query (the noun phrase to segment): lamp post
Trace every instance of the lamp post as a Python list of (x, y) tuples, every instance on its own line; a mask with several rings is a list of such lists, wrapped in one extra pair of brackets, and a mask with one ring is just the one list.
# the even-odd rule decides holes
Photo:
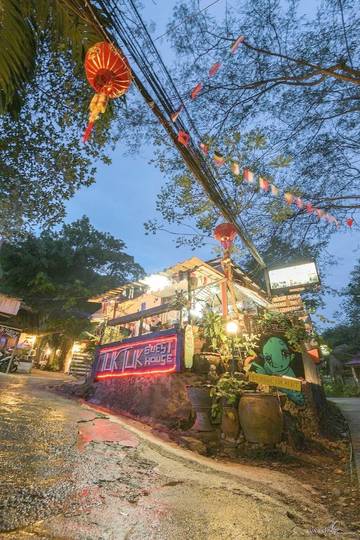
[(237, 320), (231, 320), (226, 323), (226, 332), (229, 337), (230, 337), (231, 349), (231, 356), (232, 354), (231, 363), (231, 373), (233, 376), (235, 369), (235, 351), (234, 340), (237, 335), (239, 331), (239, 324)]

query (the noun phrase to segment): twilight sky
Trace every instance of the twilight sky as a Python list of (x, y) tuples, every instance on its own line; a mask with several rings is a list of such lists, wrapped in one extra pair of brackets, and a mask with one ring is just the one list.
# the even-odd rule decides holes
[[(143, 223), (155, 215), (155, 203), (156, 195), (164, 181), (160, 172), (148, 163), (151, 158), (151, 147), (145, 148), (138, 154), (131, 157), (123, 157), (124, 148), (120, 142), (112, 156), (112, 163), (109, 167), (99, 164), (96, 183), (89, 188), (82, 188), (67, 205), (67, 221), (72, 221), (86, 214), (97, 229), (108, 232), (125, 241), (127, 245), (127, 250), (144, 268), (146, 272), (155, 272), (194, 255), (204, 258), (213, 257), (212, 248), (217, 243), (210, 240), (209, 245), (195, 253), (188, 248), (175, 248), (173, 235), (165, 233), (145, 237)], [(347, 283), (350, 273), (356, 261), (360, 256), (360, 231), (343, 230), (335, 234), (328, 248), (329, 260), (337, 264), (329, 268), (323, 279), (324, 283), (339, 291)], [(156, 26), (152, 33), (155, 38), (166, 31), (166, 24), (169, 19), (176, 0), (143, 0), (145, 6), (143, 12), (145, 21), (150, 23), (156, 20)], [(320, 312), (331, 320), (340, 303), (340, 298), (334, 295), (326, 295), (326, 308)], [(165, 62), (169, 60), (169, 49), (165, 37), (155, 42)], [(226, 0), (218, 0), (217, 4), (209, 8), (207, 12), (220, 17), (225, 11)], [(301, 5), (305, 13), (312, 13), (314, 4), (312, 0), (302, 0)], [(200, 9), (212, 4), (214, 0), (199, 0)]]

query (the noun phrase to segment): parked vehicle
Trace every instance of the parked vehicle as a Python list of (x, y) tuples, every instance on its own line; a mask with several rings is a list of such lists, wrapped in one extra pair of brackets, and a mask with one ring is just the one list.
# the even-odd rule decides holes
[(15, 356), (12, 358), (11, 352), (7, 351), (3, 351), (1, 352), (0, 363), (0, 372), (6, 373), (8, 368), (9, 363), (12, 359), (10, 370), (10, 373), (13, 373), (17, 371), (18, 365), (18, 358)]

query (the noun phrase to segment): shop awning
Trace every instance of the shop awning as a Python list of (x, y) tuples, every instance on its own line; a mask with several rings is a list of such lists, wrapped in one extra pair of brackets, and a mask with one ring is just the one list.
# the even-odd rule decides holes
[(110, 320), (108, 323), (109, 326), (115, 326), (128, 323), (137, 321), (142, 318), (146, 318), (151, 317), (175, 310), (179, 310), (179, 306), (175, 304), (168, 303), (144, 310), (140, 311)]

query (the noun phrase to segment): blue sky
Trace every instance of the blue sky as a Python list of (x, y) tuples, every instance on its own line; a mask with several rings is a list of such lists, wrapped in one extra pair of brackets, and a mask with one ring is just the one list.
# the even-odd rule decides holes
[[(97, 229), (109, 232), (127, 243), (127, 251), (149, 272), (157, 271), (195, 254), (186, 247), (176, 249), (173, 236), (165, 233), (146, 237), (142, 223), (155, 216), (155, 203), (156, 195), (164, 181), (159, 171), (148, 162), (151, 158), (151, 148), (144, 148), (139, 154), (129, 157), (122, 156), (124, 149), (120, 143), (113, 154), (111, 166), (99, 165), (96, 184), (88, 188), (81, 189), (67, 205), (67, 221), (72, 221), (86, 214)], [(337, 233), (333, 238), (328, 248), (329, 260), (337, 264), (328, 268), (327, 272), (322, 281), (338, 291), (347, 284), (350, 272), (360, 255), (360, 232), (347, 229)], [(152, 33), (154, 37), (161, 35), (166, 29), (166, 24), (169, 19), (176, 0), (144, 0), (144, 17), (147, 22), (156, 20), (156, 27)], [(326, 308), (320, 312), (331, 319), (335, 311), (339, 308), (340, 300), (337, 296), (331, 294), (326, 296)], [(226, 0), (220, 0), (207, 11), (212, 14), (221, 16), (224, 12)], [(165, 37), (157, 41), (157, 45), (164, 59), (168, 60), (169, 52)], [(207, 258), (213, 256), (211, 243), (203, 249), (195, 251), (197, 256)], [(314, 3), (309, 1), (302, 1), (303, 12), (312, 12)], [(210, 4), (215, 0), (199, 0), (200, 9)]]

